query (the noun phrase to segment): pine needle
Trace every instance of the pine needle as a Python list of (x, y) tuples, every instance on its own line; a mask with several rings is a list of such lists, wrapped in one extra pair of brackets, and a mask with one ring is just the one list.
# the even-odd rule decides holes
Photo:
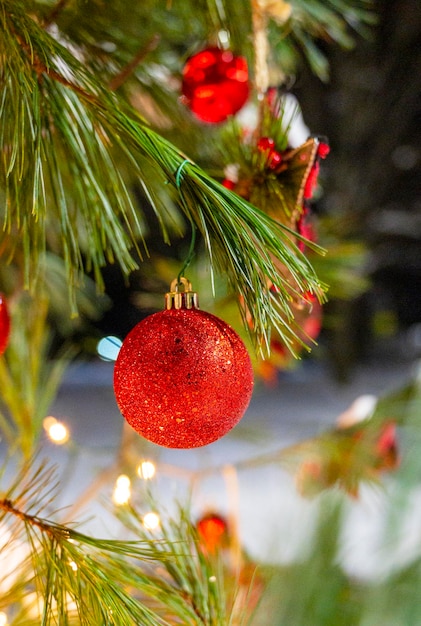
[[(5, 232), (20, 234), (24, 243), (26, 286), (34, 285), (43, 258), (49, 247), (62, 255), (65, 261), (70, 289), (74, 289), (83, 271), (91, 269), (101, 285), (101, 268), (107, 262), (117, 261), (127, 274), (136, 267), (133, 251), (140, 255), (138, 242), (142, 243), (142, 215), (131, 194), (130, 187), (137, 177), (148, 192), (152, 203), (157, 196), (155, 189), (165, 183), (169, 203), (175, 202), (188, 219), (196, 224), (206, 244), (212, 269), (223, 273), (251, 316), (255, 343), (261, 348), (269, 344), (270, 327), (277, 326), (287, 343), (290, 336), (290, 298), (285, 289), (285, 280), (277, 269), (279, 264), (286, 267), (291, 278), (291, 289), (300, 292), (310, 291), (322, 299), (324, 289), (309, 263), (290, 242), (288, 231), (253, 206), (221, 186), (170, 143), (150, 128), (114, 94), (106, 90), (66, 48), (41, 28), (25, 11), (22, 2), (1, 1), (0, 24), (4, 37), (2, 56), (7, 52), (7, 63), (2, 67), (4, 87), (0, 125), (4, 171), (0, 176), (0, 188), (4, 189), (6, 200), (3, 219)], [(280, 289), (277, 301), (270, 297), (268, 286), (271, 282)], [(153, 210), (165, 221), (161, 205), (154, 203)], [(117, 158), (122, 158), (124, 166), (121, 170)], [(130, 177), (122, 177), (130, 166)], [(156, 181), (151, 178), (151, 171), (156, 171)]]

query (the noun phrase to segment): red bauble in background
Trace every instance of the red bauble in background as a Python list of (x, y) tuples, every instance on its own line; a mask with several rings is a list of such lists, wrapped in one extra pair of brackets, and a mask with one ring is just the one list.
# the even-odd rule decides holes
[(219, 549), (226, 547), (229, 542), (228, 524), (225, 518), (215, 513), (207, 513), (199, 519), (196, 525), (197, 531), (202, 545), (211, 553), (215, 552)]
[(147, 317), (134, 327), (124, 341), (115, 364), (114, 377), (114, 387), (117, 403), (125, 419), (139, 434), (156, 444), (171, 448), (192, 448), (206, 445), (222, 437), (238, 423), (249, 404), (253, 387), (253, 373), (250, 358), (242, 340), (230, 326), (216, 316), (198, 309), (197, 295), (189, 289), (181, 293), (175, 280), (171, 291), (166, 297), (166, 309)]
[(3, 354), (7, 346), (10, 332), (10, 320), (7, 303), (4, 295), (0, 293), (0, 355)]
[(249, 94), (248, 69), (246, 60), (242, 57), (236, 56), (229, 50), (222, 50), (216, 47), (209, 47), (197, 53), (188, 59), (183, 70), (182, 90), (183, 100), (197, 118), (205, 122), (212, 123), (219, 123), (224, 121), (230, 116), (239, 111), (247, 101)]

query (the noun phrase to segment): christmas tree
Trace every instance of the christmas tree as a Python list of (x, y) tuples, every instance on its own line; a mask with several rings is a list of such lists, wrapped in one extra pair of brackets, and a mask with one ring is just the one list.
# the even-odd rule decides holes
[[(88, 624), (325, 625), (417, 624), (421, 616), (416, 592), (420, 581), (420, 553), (417, 540), (410, 542), (410, 556), (401, 549), (417, 494), (420, 387), (417, 377), (374, 402), (356, 405), (323, 434), (287, 445), (281, 442), (267, 452), (195, 467), (192, 455), (232, 431), (246, 411), (254, 388), (268, 389), (299, 359), (306, 359), (323, 328), (322, 343), (343, 375), (343, 354), (350, 362), (349, 310), (368, 293), (368, 279), (360, 271), (365, 252), (356, 220), (343, 205), (335, 219), (317, 209), (330, 150), (327, 133), (341, 156), (341, 144), (331, 124), (313, 112), (311, 132), (303, 121), (296, 95), (305, 102), (308, 88), (321, 103), (329, 81), (329, 68), (353, 49), (373, 53), (385, 9), (365, 1), (333, 0), (329, 3), (275, 0), (108, 3), (101, 0), (0, 0), (1, 105), (0, 424), (2, 463), (0, 501), (0, 624)], [(74, 502), (63, 501), (66, 476), (74, 480), (83, 453), (69, 437), (68, 426), (49, 412), (71, 362), (99, 365), (98, 354), (112, 362), (121, 436), (107, 453), (108, 465), (89, 476)], [(283, 472), (305, 504), (308, 523), (292, 537), (279, 530), (278, 542), (302, 544), (288, 561), (257, 560), (243, 547), (238, 525), (238, 475), (270, 467)], [(351, 521), (372, 499), (383, 511), (377, 548), (382, 557), (376, 575), (360, 575), (346, 565), (344, 538)], [(197, 510), (194, 496), (208, 479), (222, 481), (228, 499), (225, 510)], [(107, 519), (112, 532), (99, 535), (78, 524), (78, 515), (92, 512)], [(184, 497), (179, 503), (168, 493), (168, 484), (180, 480)], [(369, 184), (361, 192), (360, 219), (372, 201)], [(344, 184), (345, 160), (336, 162), (335, 185)], [(160, 447), (175, 451), (170, 465), (153, 450)], [(67, 464), (58, 481), (52, 460)], [(172, 461), (180, 457), (192, 460), (183, 468)], [(58, 458), (51, 442), (64, 445)], [(258, 426), (249, 436), (259, 442)]]

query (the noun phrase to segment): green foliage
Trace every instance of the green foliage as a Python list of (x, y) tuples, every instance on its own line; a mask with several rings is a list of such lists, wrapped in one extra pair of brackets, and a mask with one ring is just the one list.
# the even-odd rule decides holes
[(0, 522), (9, 538), (0, 551), (14, 561), (13, 578), (8, 571), (4, 578), (0, 576), (0, 585), (8, 589), (0, 598), (0, 610), (6, 609), (14, 624), (79, 624), (85, 626), (109, 625), (128, 626), (135, 623), (147, 626), (163, 626), (178, 623), (208, 626), (239, 625), (246, 623), (241, 615), (245, 608), (236, 606), (236, 576), (228, 575), (219, 556), (209, 555), (201, 547), (197, 533), (186, 512), (180, 509), (178, 518), (162, 521), (161, 537), (152, 537), (144, 527), (140, 516), (135, 510), (127, 511), (126, 521), (135, 539), (128, 541), (106, 540), (90, 537), (72, 528), (41, 517), (41, 513), (54, 491), (52, 471), (42, 465), (32, 471), (29, 465), (22, 470), (14, 483), (0, 498)]
[(10, 455), (21, 453), (26, 460), (33, 454), (38, 444), (43, 421), (54, 398), (69, 360), (74, 351), (73, 349), (63, 350), (61, 355), (53, 361), (49, 358), (52, 334), (48, 321), (48, 301), (44, 294), (38, 293), (36, 298), (32, 298), (26, 293), (16, 294), (11, 308), (12, 330), (7, 352), (0, 359), (0, 386), (2, 391), (0, 401), (0, 433), (7, 442)]
[[(251, 315), (256, 342), (267, 341), (271, 326), (278, 327), (288, 343), (290, 314), (290, 296), (274, 263), (280, 262), (289, 268), (293, 292), (311, 291), (321, 298), (323, 289), (305, 257), (291, 244), (288, 231), (242, 199), (226, 190), (163, 138), (148, 127), (132, 109), (103, 86), (71, 52), (26, 14), (21, 4), (4, 0), (1, 25), (4, 36), (3, 59), (7, 48), (7, 61), (2, 67), (4, 86), (1, 113), (1, 132), (4, 169), (0, 184), (4, 194), (4, 229), (8, 236), (18, 239), (23, 248), (25, 285), (35, 284), (46, 250), (51, 248), (64, 257), (70, 290), (79, 285), (83, 271), (92, 271), (101, 285), (101, 267), (107, 262), (118, 261), (126, 273), (137, 265), (132, 253), (133, 246), (141, 256), (137, 241), (143, 241), (141, 212), (130, 191), (130, 183), (139, 180), (160, 222), (163, 238), (168, 240), (162, 189), (167, 189), (166, 203), (176, 202), (189, 221), (195, 223), (206, 244), (211, 266), (227, 276), (228, 283), (241, 297)], [(125, 180), (118, 166), (121, 160), (130, 172), (129, 180)], [(267, 289), (268, 280), (280, 288), (276, 297)]]
[[(370, 460), (364, 443), (373, 444), (372, 436), (381, 425), (393, 419), (408, 436), (402, 447), (406, 461), (384, 489), (381, 505), (387, 521), (379, 531), (379, 556), (388, 555), (379, 577), (358, 578), (346, 565), (346, 552), (353, 548), (349, 541), (349, 514), (352, 508), (338, 488), (328, 488), (313, 501), (311, 521), (303, 536), (302, 547), (287, 566), (252, 563), (233, 536), (212, 552), (203, 541), (186, 505), (178, 506), (170, 513), (154, 499), (149, 488), (137, 490), (136, 503), (120, 507), (116, 515), (124, 525), (126, 541), (89, 537), (75, 528), (52, 520), (60, 515), (51, 511), (59, 487), (50, 468), (29, 462), (13, 480), (6, 479), (7, 467), (3, 468), (2, 484), (11, 483), (0, 492), (0, 528), (2, 533), (0, 587), (0, 611), (7, 611), (11, 624), (79, 624), (89, 626), (103, 624), (123, 626), (135, 623), (153, 626), (184, 624), (211, 626), (266, 626), (269, 614), (273, 625), (319, 626), (375, 626), (381, 618), (396, 626), (419, 623), (420, 608), (416, 591), (420, 583), (420, 552), (418, 544), (409, 559), (400, 558), (399, 547), (407, 532), (406, 515), (410, 507), (420, 469), (419, 450), (419, 420), (420, 382), (416, 377), (409, 388), (383, 398), (370, 420), (335, 435), (345, 440), (365, 431), (354, 451), (360, 460), (354, 464), (359, 473)], [(260, 462), (290, 464), (293, 457), (309, 458), (309, 446), (325, 455), (329, 455), (328, 434), (304, 445), (284, 449)], [(161, 519), (161, 527), (152, 531), (145, 527), (143, 513), (152, 509)], [(352, 469), (343, 451), (337, 456), (345, 472)], [(248, 468), (260, 463), (247, 459), (237, 464)], [(273, 537), (277, 542), (289, 542), (289, 536)]]
[[(0, 501), (0, 522), (12, 529), (11, 557), (17, 568), (17, 582), (0, 598), (0, 608), (6, 608), (13, 617), (13, 624), (75, 624), (94, 626), (99, 624), (121, 626), (139, 623), (149, 626), (163, 626), (169, 623), (157, 615), (144, 604), (133, 597), (129, 586), (138, 583), (139, 561), (152, 561), (156, 551), (151, 551), (147, 545), (135, 542), (94, 539), (73, 529), (44, 519), (40, 516), (46, 497), (51, 490), (52, 472), (41, 466), (31, 474), (26, 467)], [(20, 545), (28, 547), (21, 563), (13, 553), (13, 548)], [(7, 542), (1, 550), (8, 548)]]
[[(312, 72), (322, 80), (327, 82), (329, 78), (329, 68), (327, 59), (323, 51), (323, 42), (335, 42), (345, 49), (354, 48), (356, 36), (370, 37), (371, 28), (377, 21), (372, 0), (362, 0), (358, 2), (349, 2), (345, 0), (329, 0), (329, 2), (320, 2), (316, 0), (293, 0), (291, 3), (293, 7), (290, 26), (291, 32), (287, 45), (295, 51), (294, 59), (299, 53), (305, 58)], [(278, 45), (281, 55), (283, 45), (281, 41)]]
[[(219, 551), (209, 553), (202, 542), (187, 509), (180, 505), (170, 516), (152, 498), (151, 505), (160, 515), (161, 527), (158, 533), (145, 530), (140, 511), (131, 507), (121, 512), (120, 516), (123, 522), (139, 540), (147, 545), (155, 552), (160, 563), (159, 569), (149, 571), (150, 588), (149, 593), (155, 598), (157, 611), (166, 616), (170, 623), (196, 624), (206, 626), (220, 626), (233, 624), (246, 625), (251, 614), (246, 601), (238, 605), (240, 567), (232, 569), (226, 555)], [(171, 552), (171, 558), (163, 558), (166, 552)], [(251, 581), (246, 586), (247, 596)]]
[[(272, 622), (273, 626), (286, 626), (291, 623), (297, 626), (356, 626), (361, 616), (361, 600), (357, 584), (346, 575), (339, 561), (338, 554), (340, 549), (342, 524), (344, 519), (344, 510), (339, 500), (329, 496), (324, 499), (323, 504), (318, 511), (318, 518), (315, 522), (314, 535), (308, 539), (308, 544), (304, 546), (296, 562), (282, 569), (272, 571), (267, 598), (263, 598), (263, 606), (273, 617)], [(265, 622), (257, 620), (256, 626)]]

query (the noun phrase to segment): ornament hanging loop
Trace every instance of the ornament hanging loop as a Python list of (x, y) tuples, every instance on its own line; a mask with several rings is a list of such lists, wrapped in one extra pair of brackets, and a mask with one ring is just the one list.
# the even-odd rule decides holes
[[(196, 234), (196, 226), (192, 218), (190, 218), (191, 228), (191, 239), (188, 253), (183, 265), (177, 277), (177, 284), (181, 283), (181, 277), (183, 277), (185, 269), (189, 266), (194, 255), (195, 250)], [(175, 174), (175, 180), (176, 186), (180, 193), (180, 197), (181, 201), (186, 209), (186, 214), (189, 215), (188, 206), (181, 191), (181, 184), (183, 176), (183, 169), (185, 165), (191, 163), (188, 159), (184, 159), (179, 166)]]
[[(176, 309), (199, 309), (198, 294), (192, 290), (191, 282), (184, 277), (177, 277), (172, 282), (170, 286), (170, 292), (165, 294), (165, 310)], [(180, 291), (180, 287), (184, 287), (184, 291)]]

